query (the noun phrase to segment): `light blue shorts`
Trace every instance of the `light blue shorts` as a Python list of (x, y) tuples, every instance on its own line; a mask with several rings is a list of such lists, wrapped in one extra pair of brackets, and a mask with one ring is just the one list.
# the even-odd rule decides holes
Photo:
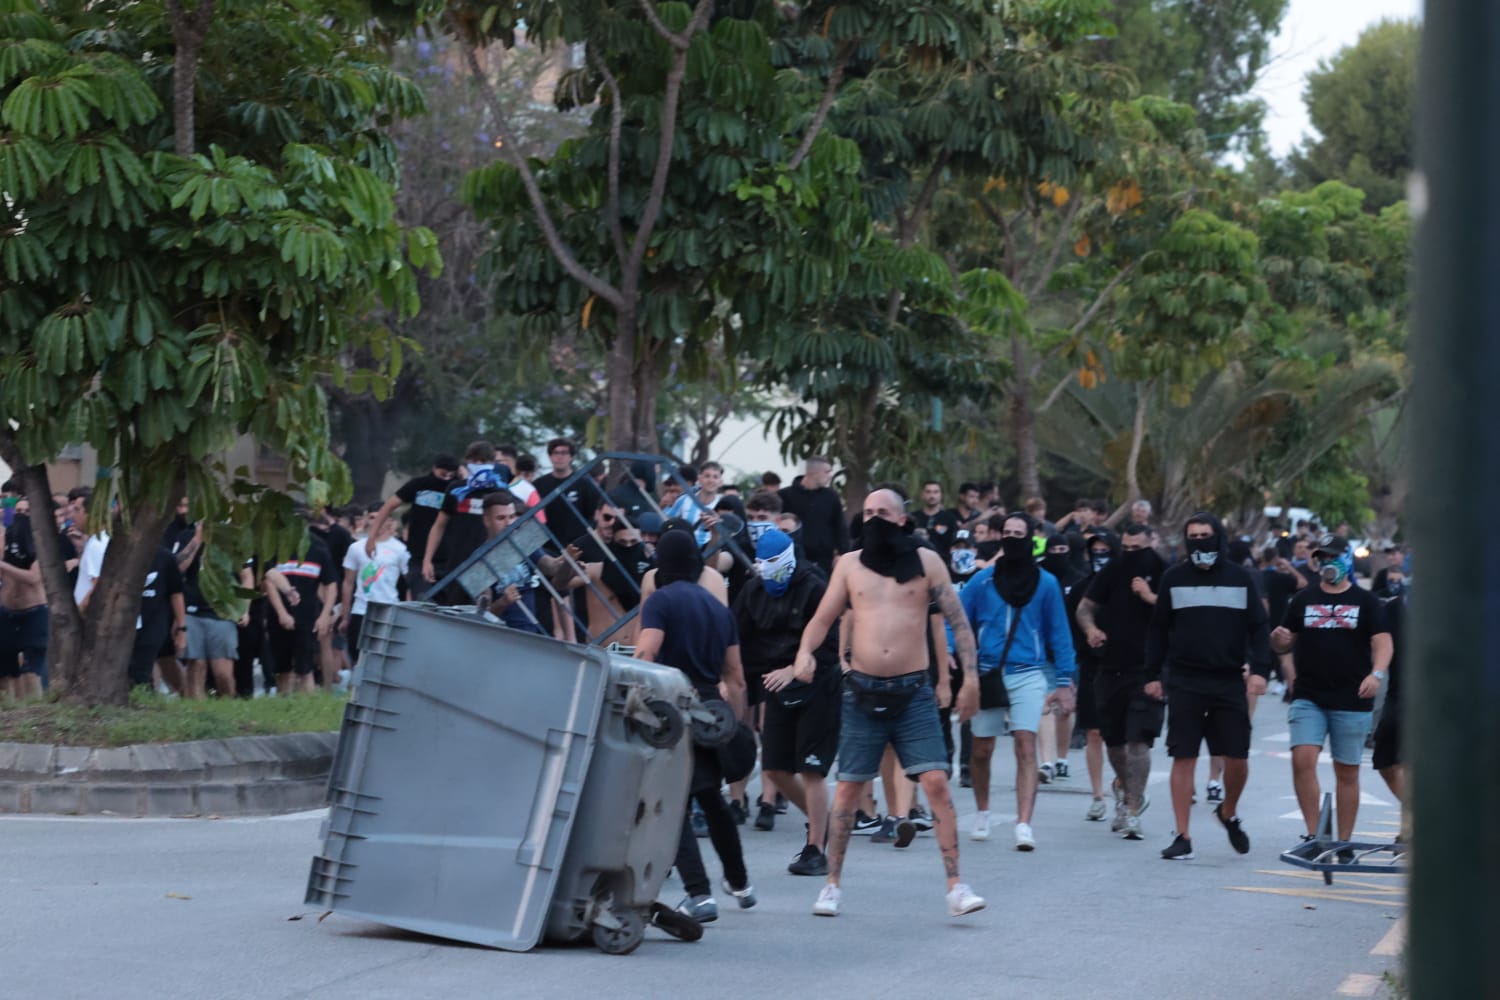
[(997, 737), (1006, 734), (1005, 722), (1008, 716), (1010, 731), (1037, 732), (1048, 691), (1047, 677), (1039, 667), (1005, 675), (1005, 682), (1011, 705), (1006, 708), (983, 709), (976, 714), (971, 723), (972, 735), (982, 738)]
[(1333, 760), (1339, 764), (1357, 766), (1361, 763), (1366, 738), (1371, 728), (1372, 712), (1327, 710), (1304, 698), (1292, 701), (1288, 711), (1288, 721), (1291, 732), (1291, 746), (1323, 746), (1326, 738)]

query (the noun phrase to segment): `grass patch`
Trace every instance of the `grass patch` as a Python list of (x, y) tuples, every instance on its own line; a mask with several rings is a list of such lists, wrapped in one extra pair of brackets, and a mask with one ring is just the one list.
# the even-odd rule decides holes
[(287, 697), (190, 701), (138, 691), (126, 707), (102, 706), (86, 707), (50, 701), (0, 707), (0, 742), (11, 742), (106, 747), (302, 732), (325, 732), (339, 729), (347, 696), (319, 693)]

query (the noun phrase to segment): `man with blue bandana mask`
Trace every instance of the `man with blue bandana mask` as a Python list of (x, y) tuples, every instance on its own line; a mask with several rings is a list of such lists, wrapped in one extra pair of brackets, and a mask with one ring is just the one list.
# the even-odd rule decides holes
[(819, 566), (799, 557), (790, 535), (771, 526), (761, 533), (756, 545), (755, 572), (745, 583), (733, 604), (751, 703), (765, 703), (762, 731), (762, 790), (755, 827), (766, 832), (774, 828), (776, 790), (808, 817), (807, 841), (787, 868), (793, 875), (826, 876), (829, 866), (823, 851), (829, 812), (829, 795), (826, 779), (837, 752), (841, 718), (837, 634), (833, 629), (814, 653), (816, 667), (812, 679), (804, 682), (796, 677), (795, 660), (804, 627), (817, 611), (828, 583)]
[[(1294, 652), (1295, 678), (1289, 718), (1294, 787), (1309, 838), (1317, 834), (1321, 794), (1316, 768), (1325, 741), (1329, 743), (1336, 780), (1337, 838), (1347, 841), (1352, 837), (1360, 798), (1359, 771), (1366, 737), (1370, 730), (1374, 700), (1390, 663), (1393, 647), (1380, 599), (1353, 583), (1353, 553), (1347, 540), (1332, 534), (1320, 538), (1312, 553), (1319, 582), (1291, 598), (1283, 622), (1271, 635), (1272, 648), (1279, 653)], [(1352, 851), (1340, 851), (1340, 861), (1353, 861)]]

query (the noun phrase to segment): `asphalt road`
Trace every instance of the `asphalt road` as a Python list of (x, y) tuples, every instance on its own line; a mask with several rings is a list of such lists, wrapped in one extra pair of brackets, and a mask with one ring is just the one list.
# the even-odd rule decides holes
[[(1171, 828), (1164, 755), (1156, 751), (1144, 842), (1125, 842), (1084, 817), (1089, 800), (1081, 750), (1072, 753), (1072, 782), (1043, 788), (1034, 825), (1039, 846), (1033, 854), (1016, 853), (1003, 813), (1014, 805), (1011, 767), (997, 769), (996, 833), (988, 843), (971, 843), (972, 796), (959, 791), (964, 877), (990, 902), (987, 910), (956, 921), (945, 916), (940, 860), (930, 833), (904, 851), (855, 839), (844, 876), (844, 914), (833, 920), (809, 914), (821, 880), (787, 875), (785, 865), (800, 845), (801, 817), (784, 816), (775, 832), (741, 831), (760, 904), (749, 912), (726, 908), (699, 943), (676, 942), (657, 931), (630, 957), (607, 957), (590, 947), (544, 948), (522, 955), (458, 945), (305, 909), (301, 901), (322, 814), (239, 820), (0, 819), (0, 995), (11, 997), (232, 998), (610, 997), (713, 996), (747, 997), (917, 995), (1037, 998), (1233, 998), (1237, 1000), (1386, 995), (1378, 977), (1398, 960), (1405, 912), (1404, 880), (1394, 875), (1343, 875), (1332, 886), (1277, 859), (1302, 830), (1291, 793), (1284, 705), (1267, 698), (1259, 711), (1250, 786), (1240, 811), (1253, 842), (1250, 855), (1235, 856), (1204, 803), (1194, 808), (1195, 862), (1160, 861)], [(1399, 817), (1377, 775), (1368, 770), (1358, 832), (1389, 840)], [(674, 902), (681, 892), (672, 880), (663, 893)]]

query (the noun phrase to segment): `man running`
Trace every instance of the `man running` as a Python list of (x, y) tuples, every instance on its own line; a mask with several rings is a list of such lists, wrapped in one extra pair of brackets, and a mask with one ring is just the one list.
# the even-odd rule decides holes
[(975, 639), (940, 557), (904, 530), (904, 503), (892, 490), (878, 490), (865, 498), (862, 548), (838, 558), (824, 598), (804, 632), (795, 662), (798, 681), (814, 681), (817, 668), (815, 653), (843, 613), (851, 608), (857, 622), (852, 635), (851, 669), (846, 678), (839, 746), (839, 770), (828, 850), (829, 875), (812, 909), (817, 916), (836, 916), (840, 909), (842, 868), (863, 789), (878, 773), (886, 744), (893, 744), (906, 774), (920, 782), (931, 808), (946, 874), (948, 913), (954, 917), (982, 909), (986, 902), (960, 881), (956, 816), (948, 782), (948, 764), (937, 708), (950, 698), (945, 657), (941, 659), (939, 684), (933, 689), (926, 669), (929, 604), (937, 603), (952, 629), (964, 680), (958, 696), (959, 719), (966, 722), (977, 711), (978, 691)]
[[(1370, 731), (1374, 700), (1391, 660), (1392, 644), (1379, 597), (1352, 584), (1353, 552), (1346, 538), (1325, 534), (1312, 553), (1320, 582), (1291, 598), (1283, 623), (1271, 635), (1272, 648), (1279, 653), (1293, 652), (1295, 663), (1294, 699), (1288, 711), (1294, 787), (1309, 838), (1317, 835), (1321, 795), (1316, 766), (1325, 741), (1329, 743), (1336, 781), (1337, 835), (1343, 842), (1352, 838), (1360, 798), (1359, 771), (1366, 737)], [(1353, 851), (1340, 851), (1340, 861), (1353, 861)]]
[[(1213, 810), (1237, 854), (1247, 854), (1251, 846), (1235, 810), (1248, 778), (1250, 731), (1248, 695), (1265, 693), (1270, 659), (1266, 612), (1250, 570), (1225, 558), (1226, 536), (1216, 516), (1201, 512), (1187, 519), (1185, 533), (1188, 561), (1172, 566), (1162, 575), (1147, 638), (1144, 694), (1169, 702), (1167, 747), (1172, 759), (1171, 794), (1178, 835), (1162, 853), (1165, 860), (1190, 860), (1194, 857), (1189, 829), (1196, 761), (1205, 739), (1211, 754), (1225, 757), (1224, 798)], [(1252, 672), (1246, 680), (1243, 667), (1248, 660)]]

